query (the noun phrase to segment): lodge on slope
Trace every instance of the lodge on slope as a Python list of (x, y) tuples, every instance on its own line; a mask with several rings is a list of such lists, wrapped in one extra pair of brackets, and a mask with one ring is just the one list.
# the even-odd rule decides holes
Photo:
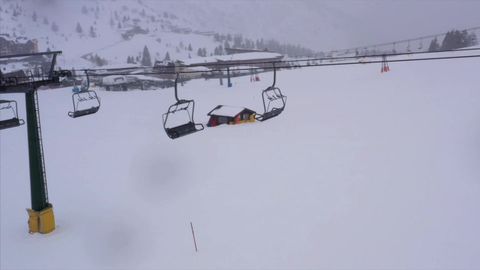
[(218, 105), (211, 111), (206, 115), (210, 116), (209, 122), (207, 124), (208, 127), (214, 127), (223, 124), (238, 124), (250, 122), (255, 122), (255, 111), (246, 108), (240, 107), (222, 105)]

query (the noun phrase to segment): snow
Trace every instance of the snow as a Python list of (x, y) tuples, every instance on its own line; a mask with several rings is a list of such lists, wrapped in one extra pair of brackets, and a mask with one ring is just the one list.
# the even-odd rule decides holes
[[(172, 141), (163, 132), (161, 116), (173, 101), (173, 90), (113, 92), (99, 91), (103, 106), (97, 114), (76, 119), (67, 117), (71, 104), (71, 88), (40, 91), (39, 96), (50, 201), (54, 207), (57, 229), (49, 235), (28, 235), (26, 209), (30, 205), (26, 126), (0, 131), (0, 269), (341, 269), (480, 269), (480, 216), (480, 105), (479, 59), (390, 63), (391, 72), (380, 74), (380, 65), (320, 67), (277, 71), (277, 84), (290, 99), (284, 112), (271, 120), (244, 125), (215, 127)], [(219, 104), (228, 104), (262, 110), (261, 91), (271, 83), (271, 73), (263, 73), (260, 82), (250, 82), (248, 77), (232, 78), (233, 87), (220, 86), (218, 80), (193, 80), (179, 88), (179, 96), (196, 100), (196, 121), (206, 123), (209, 110)], [(24, 96), (10, 93), (1, 98), (18, 100), (21, 118), (25, 119)], [(189, 223), (194, 225), (199, 252), (195, 253)]]
[(220, 105), (222, 106), (216, 109), (215, 109), (210, 113), (211, 115), (224, 116), (234, 117), (245, 109), (246, 108), (240, 107), (224, 105)]
[(229, 61), (246, 61), (250, 60), (255, 61), (267, 61), (278, 60), (282, 58), (281, 54), (269, 52), (252, 52), (248, 53), (240, 53), (228, 55), (220, 56), (201, 57), (188, 59), (183, 59), (179, 60), (185, 65), (215, 64), (214, 63)]
[(232, 61), (253, 60), (263, 60), (268, 61), (275, 60), (279, 58), (282, 59), (283, 55), (277, 53), (267, 52), (250, 52), (248, 53), (241, 53), (222, 56), (216, 58), (220, 61)]

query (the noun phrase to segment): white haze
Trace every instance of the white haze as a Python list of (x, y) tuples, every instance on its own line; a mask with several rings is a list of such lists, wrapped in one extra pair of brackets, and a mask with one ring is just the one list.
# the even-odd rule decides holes
[[(352, 1), (280, 0), (144, 0), (139, 1), (111, 0), (82, 0), (90, 3), (95, 2), (107, 3), (113, 10), (122, 6), (141, 6), (148, 10), (160, 12), (168, 11), (178, 16), (180, 20), (195, 29), (200, 30), (234, 34), (238, 33), (250, 38), (273, 38), (283, 42), (302, 45), (318, 51), (324, 51), (361, 46), (392, 41), (445, 32), (452, 29), (461, 29), (480, 25), (480, 1), (435, 1), (431, 0), (419, 1), (390, 1), (386, 0)], [(66, 16), (70, 13), (64, 11), (78, 8), (77, 0), (38, 0), (21, 2), (25, 5), (32, 5), (50, 15), (52, 19), (59, 21), (78, 19)]]
[(304, 45), (317, 50), (329, 50), (367, 45), (445, 32), (454, 28), (459, 29), (480, 25), (480, 1), (390, 1), (386, 0), (374, 1), (327, 1), (305, 0), (208, 0), (197, 1), (192, 0), (174, 1), (144, 1), (154, 8), (167, 8), (172, 9), (174, 13), (199, 24), (205, 28), (221, 32), (228, 32), (241, 33), (249, 37), (275, 38), (281, 41)]

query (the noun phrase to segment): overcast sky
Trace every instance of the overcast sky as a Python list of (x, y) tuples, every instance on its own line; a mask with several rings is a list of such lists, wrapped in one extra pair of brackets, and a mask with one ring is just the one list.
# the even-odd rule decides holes
[[(340, 0), (330, 1), (322, 0), (143, 0), (144, 3), (161, 12), (168, 11), (178, 15), (183, 19), (189, 20), (196, 29), (207, 30), (212, 30), (223, 33), (241, 33), (245, 36), (252, 38), (274, 38), (280, 41), (303, 45), (316, 50), (329, 50), (343, 48), (348, 48), (392, 41), (445, 32), (454, 28), (461, 29), (469, 27), (480, 26), (480, 0)], [(61, 8), (68, 8), (70, 3), (77, 0), (31, 0), (37, 5), (51, 7), (57, 17), (61, 12)], [(118, 0), (113, 2), (109, 0), (99, 0), (109, 2), (109, 6), (132, 4), (134, 0)]]
[(480, 1), (452, 0), (341, 0), (331, 1), (306, 0), (172, 0), (165, 1), (149, 1), (154, 6), (164, 6), (167, 1), (177, 12), (201, 22), (207, 27), (220, 31), (225, 30), (242, 32), (244, 35), (272, 37), (291, 42), (298, 43), (323, 50), (341, 47), (351, 47), (391, 41), (425, 35), (445, 32), (454, 28), (463, 28), (475, 26), (480, 26)]

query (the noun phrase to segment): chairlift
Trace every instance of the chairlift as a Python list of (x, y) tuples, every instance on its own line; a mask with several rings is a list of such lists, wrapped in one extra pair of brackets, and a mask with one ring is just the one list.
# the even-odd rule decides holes
[(100, 100), (97, 95), (95, 91), (89, 90), (90, 84), (88, 73), (89, 72), (85, 71), (87, 81), (86, 85), (82, 85), (79, 90), (75, 85), (73, 92), (72, 98), (73, 106), (73, 111), (68, 112), (68, 115), (73, 118), (89, 115), (98, 112), (100, 105)]
[[(26, 122), (22, 119), (19, 119), (18, 115), (17, 102), (13, 100), (0, 100), (0, 130), (10, 128), (17, 127), (24, 124)], [(5, 113), (8, 116), (6, 117), (1, 116)]]
[(266, 89), (262, 91), (262, 97), (264, 109), (264, 113), (256, 116), (256, 120), (260, 121), (264, 121), (272, 118), (277, 116), (282, 113), (286, 105), (287, 97), (283, 95), (279, 88), (275, 86), (276, 80), (276, 70), (275, 63), (273, 63), (273, 72), (274, 76), (273, 80), (273, 84)]
[(387, 56), (386, 55), (382, 55), (381, 72), (382, 73), (391, 71), (390, 70), (389, 65), (387, 60)]
[[(167, 112), (162, 115), (164, 129), (169, 138), (174, 139), (200, 131), (204, 129), (204, 125), (200, 123), (194, 123), (194, 114), (195, 104), (194, 100), (178, 99), (177, 86), (179, 76), (178, 72), (175, 79), (174, 87), (176, 103), (170, 106)], [(175, 123), (180, 119), (183, 120), (180, 124)], [(171, 122), (174, 122), (174, 126), (170, 126)]]

